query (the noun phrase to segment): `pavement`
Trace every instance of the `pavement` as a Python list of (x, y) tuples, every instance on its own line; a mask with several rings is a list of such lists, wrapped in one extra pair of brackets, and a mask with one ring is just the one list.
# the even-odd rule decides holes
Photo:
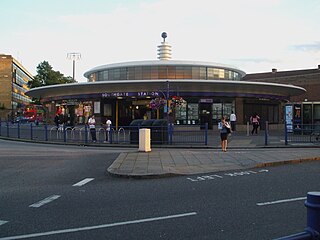
[(284, 144), (284, 140), (280, 137), (274, 136), (268, 139), (268, 145), (265, 144), (265, 138), (262, 136), (254, 136), (238, 135), (234, 134), (228, 141), (228, 148), (227, 152), (223, 152), (220, 147), (219, 138), (210, 141), (210, 145), (205, 148), (203, 146), (199, 147), (195, 146), (167, 146), (155, 147), (151, 146), (151, 151), (147, 152), (139, 151), (137, 146), (137, 152), (122, 152), (107, 170), (110, 174), (123, 177), (163, 177), (179, 175), (187, 175), (211, 173), (224, 171), (239, 170), (258, 168), (283, 164), (289, 164), (320, 160), (320, 145), (311, 143), (294, 143), (287, 145)]

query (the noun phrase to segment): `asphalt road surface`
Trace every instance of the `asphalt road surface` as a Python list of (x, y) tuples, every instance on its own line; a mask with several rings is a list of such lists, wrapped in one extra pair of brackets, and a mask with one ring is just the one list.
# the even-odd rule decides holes
[(304, 201), (308, 191), (320, 191), (320, 162), (312, 162), (301, 164), (286, 165), (268, 168), (250, 169), (246, 171), (233, 171), (166, 178), (150, 179), (137, 179), (119, 178), (108, 175), (106, 169), (121, 151), (136, 151), (136, 149), (128, 149), (36, 144), (0, 140), (0, 240), (9, 239), (78, 239), (193, 239), (271, 239), (303, 231), (306, 226), (306, 211)]

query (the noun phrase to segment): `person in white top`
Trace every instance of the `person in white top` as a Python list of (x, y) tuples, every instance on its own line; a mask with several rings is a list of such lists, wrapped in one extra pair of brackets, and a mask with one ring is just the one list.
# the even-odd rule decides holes
[(233, 132), (236, 131), (236, 120), (237, 122), (236, 114), (232, 111), (230, 115), (230, 118), (231, 128)]
[(92, 138), (92, 141), (95, 142), (96, 142), (96, 131), (95, 127), (96, 123), (94, 115), (93, 115), (89, 118), (88, 123), (89, 127)]
[(106, 141), (109, 141), (110, 137), (110, 135), (111, 127), (112, 123), (110, 119), (106, 118)]

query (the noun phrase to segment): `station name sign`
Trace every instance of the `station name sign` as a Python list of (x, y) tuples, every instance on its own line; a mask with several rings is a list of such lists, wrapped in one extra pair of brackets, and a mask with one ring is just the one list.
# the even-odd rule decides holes
[(102, 93), (101, 97), (103, 98), (116, 97), (144, 97), (148, 96), (153, 97), (157, 97), (162, 95), (162, 93), (155, 91), (141, 91), (139, 92), (118, 92)]

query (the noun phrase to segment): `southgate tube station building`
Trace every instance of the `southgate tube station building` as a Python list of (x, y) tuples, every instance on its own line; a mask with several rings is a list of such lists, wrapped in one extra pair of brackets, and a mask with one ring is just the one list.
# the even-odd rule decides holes
[(91, 69), (84, 73), (88, 82), (81, 83), (65, 84), (41, 87), (32, 89), (27, 92), (29, 96), (40, 99), (47, 110), (47, 122), (52, 122), (58, 110), (67, 116), (69, 125), (85, 124), (90, 116), (94, 114), (98, 123), (105, 124), (106, 118), (110, 119), (115, 126), (128, 126), (134, 119), (160, 119), (165, 118), (176, 125), (192, 125), (196, 126), (208, 124), (209, 129), (219, 121), (223, 115), (229, 117), (232, 111), (237, 114), (237, 126), (245, 125), (253, 113), (257, 113), (261, 119), (275, 125), (283, 123), (283, 106), (292, 97), (305, 94), (306, 90), (302, 87), (289, 84), (284, 84), (271, 82), (245, 81), (246, 73), (235, 67), (216, 63), (192, 61), (171, 60), (171, 47), (165, 40), (166, 35), (162, 35), (164, 39), (158, 47), (158, 60), (124, 62), (98, 66)]

